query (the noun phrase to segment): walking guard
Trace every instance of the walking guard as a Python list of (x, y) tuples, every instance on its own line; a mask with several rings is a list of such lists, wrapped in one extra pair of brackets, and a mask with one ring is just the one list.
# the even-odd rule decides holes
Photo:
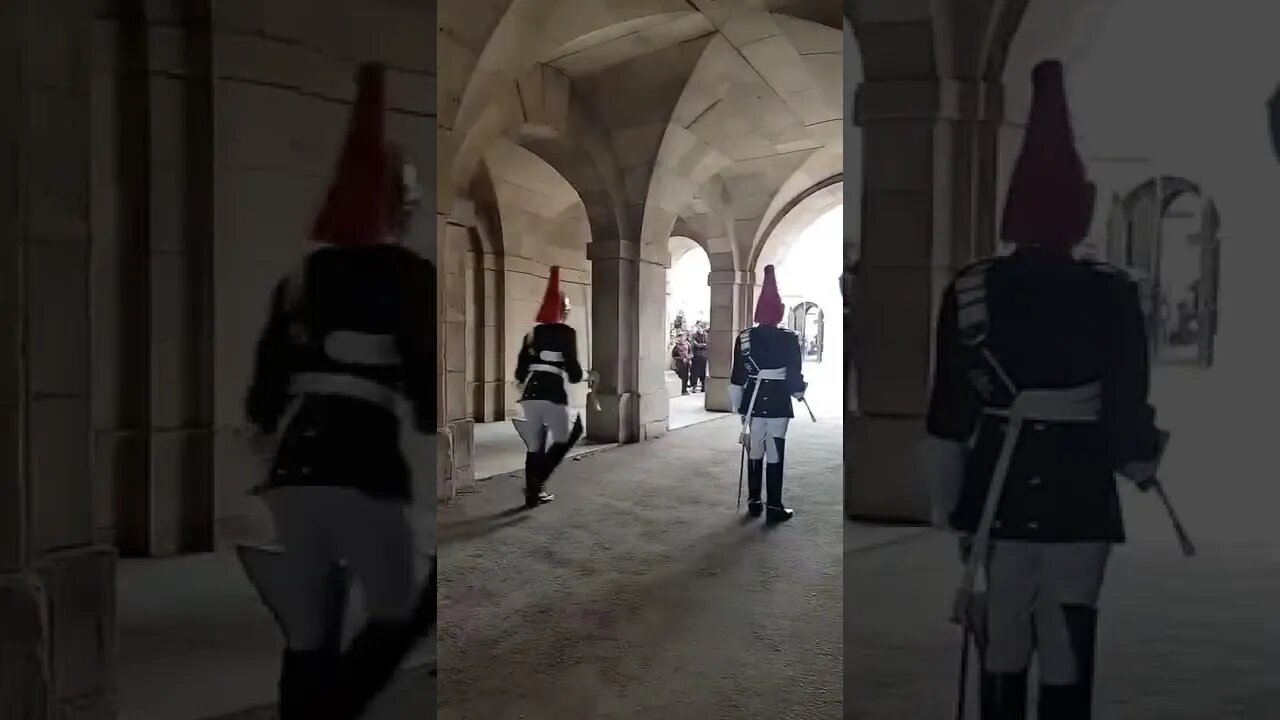
[(582, 416), (578, 414), (570, 427), (568, 385), (581, 382), (585, 376), (578, 357), (576, 330), (565, 322), (571, 310), (567, 296), (560, 290), (560, 268), (553, 265), (534, 329), (524, 337), (514, 375), (523, 388), (520, 403), (524, 413), (524, 419), (512, 419), (527, 448), (525, 471), (525, 507), (533, 508), (553, 500), (555, 496), (544, 491), (547, 481), (583, 434)]
[[(320, 246), (274, 288), (268, 322), (257, 344), (255, 369), (245, 409), (260, 448), (271, 453), (270, 477), (257, 489), (270, 509), (283, 553), (241, 545), (241, 562), (284, 632), (286, 643), (279, 684), (281, 720), (348, 720), (358, 717), (392, 677), (399, 664), (434, 618), (434, 575), (424, 591), (416, 591), (414, 538), (407, 511), (412, 498), (412, 476), (401, 445), (401, 401), (407, 399), (413, 427), (432, 448), (436, 439), (436, 310), (434, 265), (401, 244), (422, 194), (414, 170), (385, 139), (385, 71), (380, 65), (361, 66), (353, 115), (335, 178), (310, 236)], [(342, 625), (351, 580), (360, 582), (369, 619), (344, 650)]]
[[(1002, 238), (1016, 247), (1012, 254), (977, 262), (963, 269), (944, 293), (937, 331), (935, 371), (922, 459), (933, 486), (935, 520), (960, 533), (965, 572), (953, 619), (966, 627), (965, 640), (975, 640), (982, 667), (980, 707), (982, 720), (1024, 720), (1028, 710), (1028, 668), (1034, 654), (1039, 668), (1038, 720), (1088, 720), (1091, 716), (1098, 600), (1112, 546), (1125, 540), (1116, 476), (1123, 475), (1143, 489), (1153, 486), (1164, 439), (1148, 400), (1150, 363), (1138, 288), (1122, 269), (1072, 256), (1076, 247), (1088, 234), (1093, 215), (1095, 187), (1088, 181), (1072, 134), (1061, 63), (1047, 60), (1033, 69), (1034, 94), (1022, 150), (1015, 168), (1002, 221)], [(985, 593), (973, 592), (979, 572), (985, 575)]]
[[(795, 512), (785, 506), (782, 497), (787, 426), (794, 417), (792, 399), (803, 400), (807, 385), (803, 377), (801, 341), (796, 332), (779, 327), (786, 311), (777, 288), (774, 265), (764, 267), (764, 279), (754, 316), (755, 326), (744, 330), (735, 338), (729, 391), (731, 404), (743, 418), (743, 429), (740, 439), (747, 457), (748, 514), (756, 518), (764, 513), (768, 522), (782, 522), (792, 518)], [(767, 499), (761, 502), (762, 485), (766, 485)]]

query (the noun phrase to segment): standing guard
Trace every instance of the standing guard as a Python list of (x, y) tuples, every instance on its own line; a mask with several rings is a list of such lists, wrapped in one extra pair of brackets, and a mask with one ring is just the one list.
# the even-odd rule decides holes
[(527, 446), (525, 470), (525, 507), (532, 508), (554, 500), (554, 496), (543, 491), (547, 480), (581, 437), (584, 430), (581, 415), (576, 416), (570, 428), (568, 385), (582, 382), (584, 373), (578, 358), (576, 331), (565, 322), (571, 309), (567, 296), (560, 290), (560, 267), (552, 266), (546, 291), (532, 331), (525, 336), (518, 358), (514, 377), (524, 386), (520, 402), (525, 418), (512, 421)]
[[(1072, 134), (1061, 63), (1047, 60), (1033, 70), (1034, 95), (1022, 150), (1014, 172), (1003, 217), (1002, 237), (1017, 248), (1009, 255), (977, 262), (963, 269), (944, 293), (937, 329), (935, 372), (923, 455), (934, 486), (935, 518), (961, 534), (961, 551), (967, 566), (955, 617), (975, 637), (982, 663), (981, 716), (984, 720), (1022, 720), (1028, 716), (1028, 666), (1035, 654), (1039, 669), (1038, 720), (1088, 720), (1091, 716), (1098, 597), (1112, 546), (1125, 540), (1116, 476), (1117, 472), (1146, 489), (1153, 480), (1164, 441), (1148, 398), (1150, 369), (1146, 333), (1137, 286), (1122, 269), (1072, 256), (1075, 247), (1087, 236), (1093, 215), (1094, 187), (1087, 179)], [(985, 574), (985, 596), (971, 592), (978, 573)]]
[[(434, 620), (434, 584), (415, 597), (415, 542), (407, 511), (412, 498), (412, 475), (401, 446), (400, 399), (408, 399), (414, 428), (433, 446), (436, 438), (436, 329), (435, 272), (431, 263), (400, 243), (421, 197), (414, 170), (385, 139), (384, 68), (369, 64), (360, 68), (352, 121), (334, 181), (310, 235), (319, 245), (297, 271), (276, 284), (268, 321), (257, 344), (254, 374), (246, 401), (246, 415), (259, 434), (254, 439), (273, 456), (269, 478), (258, 488), (272, 515), (283, 554), (278, 555), (245, 546), (240, 549), (245, 568), (283, 628), (287, 645), (281, 668), (279, 712), (282, 720), (349, 720), (357, 717), (387, 683), (426, 625)], [(340, 645), (349, 576), (361, 584), (369, 620), (344, 651)]]
[[(777, 288), (774, 265), (764, 267), (764, 279), (754, 318), (756, 325), (741, 332), (735, 340), (729, 391), (731, 404), (743, 418), (743, 432), (740, 438), (747, 454), (748, 512), (751, 517), (758, 517), (767, 510), (766, 521), (781, 522), (793, 517), (794, 511), (785, 507), (782, 498), (785, 439), (790, 420), (794, 417), (792, 399), (802, 400), (807, 386), (802, 374), (802, 353), (799, 335), (778, 325), (783, 321), (785, 309)], [(767, 502), (761, 502), (762, 484), (767, 484)]]

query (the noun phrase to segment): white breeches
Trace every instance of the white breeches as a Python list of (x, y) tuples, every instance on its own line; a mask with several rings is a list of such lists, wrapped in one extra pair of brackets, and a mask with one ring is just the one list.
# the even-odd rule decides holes
[(993, 541), (991, 558), (987, 567), (988, 587), (988, 646), (986, 664), (989, 671), (1007, 673), (1019, 672), (1028, 668), (1033, 653), (1037, 655), (1041, 683), (1054, 685), (1068, 685), (1077, 682), (1078, 664), (1069, 633), (1063, 605), (1096, 607), (1111, 549), (1111, 544), (1098, 542), (1062, 543), (1038, 543), (1015, 541)]
[(282, 571), (288, 573), (293, 592), (281, 598), (281, 619), (290, 648), (307, 651), (322, 646), (328, 621), (322, 604), (315, 600), (324, 596), (331, 565), (344, 560), (355, 581), (360, 584), (368, 617), (374, 621), (403, 621), (411, 618), (414, 604), (414, 538), (405, 503), (373, 498), (355, 489), (336, 487), (274, 487), (263, 496), (273, 518), (279, 542), (283, 547), (287, 558)]
[(570, 430), (569, 411), (568, 407), (545, 400), (524, 400), (520, 402), (527, 422), (535, 428), (545, 427), (551, 443), (556, 444), (567, 442)]
[(754, 417), (749, 420), (748, 429), (749, 433), (748, 456), (751, 460), (767, 459), (767, 463), (777, 463), (781, 461), (776, 440), (785, 439), (790, 418), (766, 418)]

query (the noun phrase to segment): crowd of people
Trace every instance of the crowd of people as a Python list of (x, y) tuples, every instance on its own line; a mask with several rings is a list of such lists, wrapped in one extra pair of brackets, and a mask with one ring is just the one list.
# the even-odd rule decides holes
[(704, 320), (697, 320), (691, 333), (685, 329), (683, 314), (679, 314), (673, 327), (674, 339), (671, 350), (672, 367), (681, 380), (681, 395), (686, 396), (692, 393), (706, 392), (709, 334), (709, 326)]

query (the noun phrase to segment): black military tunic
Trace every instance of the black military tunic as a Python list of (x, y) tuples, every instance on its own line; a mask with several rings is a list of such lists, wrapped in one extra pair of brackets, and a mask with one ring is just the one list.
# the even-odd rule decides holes
[[(525, 384), (521, 400), (543, 400), (562, 405), (568, 405), (566, 382), (577, 383), (583, 379), (583, 370), (578, 359), (576, 332), (571, 326), (563, 323), (543, 323), (535, 326), (524, 339), (518, 359), (515, 374), (517, 381)], [(536, 371), (538, 365), (552, 367), (556, 372)]]
[[(1124, 541), (1124, 530), (1114, 472), (1128, 462), (1152, 460), (1159, 451), (1159, 438), (1148, 396), (1150, 370), (1145, 330), (1137, 286), (1119, 268), (1025, 247), (1010, 256), (983, 261), (960, 274), (985, 273), (989, 328), (986, 344), (1018, 390), (1065, 389), (1100, 381), (1103, 406), (1097, 423), (1026, 422), (1012, 460), (992, 531), (993, 539), (1047, 542)], [(975, 533), (1009, 421), (983, 411), (983, 407), (1008, 408), (1012, 396), (977, 349), (964, 344), (960, 335), (955, 284), (945, 291), (937, 333), (937, 363), (927, 421), (930, 436), (972, 444), (960, 497), (950, 519), (957, 531)]]
[(799, 336), (793, 331), (775, 326), (761, 324), (743, 331), (735, 340), (730, 385), (744, 388), (738, 414), (746, 414), (752, 402), (752, 394), (758, 381), (755, 377), (760, 370), (786, 369), (786, 380), (766, 380), (762, 382), (751, 411), (753, 417), (768, 418), (794, 418), (792, 395), (804, 392), (806, 386), (802, 371), (802, 356)]
[[(280, 486), (315, 485), (356, 488), (376, 497), (407, 500), (411, 495), (409, 469), (401, 449), (399, 419), (393, 408), (338, 394), (296, 394), (292, 384), (300, 375), (349, 376), (406, 397), (411, 403), (415, 428), (426, 435), (436, 433), (436, 322), (435, 273), (431, 263), (403, 246), (389, 244), (364, 247), (324, 247), (310, 254), (300, 272), (277, 283), (267, 324), (258, 342), (254, 375), (246, 401), (247, 419), (265, 433), (274, 434), (289, 409), (293, 413), (283, 432), (269, 479), (261, 489)], [(355, 362), (334, 358), (325, 340), (342, 331), (387, 338), (399, 361), (388, 363)]]

